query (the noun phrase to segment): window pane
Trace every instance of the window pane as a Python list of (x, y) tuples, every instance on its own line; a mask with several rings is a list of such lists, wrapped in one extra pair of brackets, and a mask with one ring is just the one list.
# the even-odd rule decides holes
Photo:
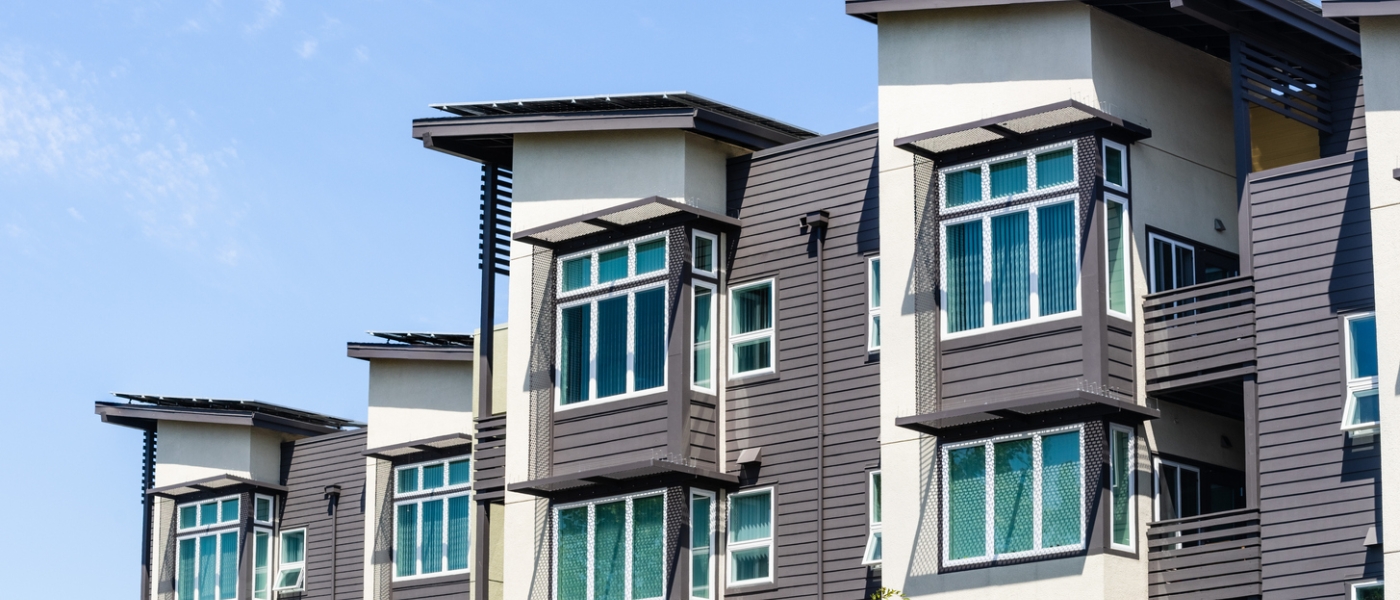
[(255, 497), (255, 520), (263, 522), (270, 522), (272, 519), (272, 500), (269, 498)]
[(235, 498), (233, 499), (223, 500), (220, 504), (220, 522), (223, 523), (237, 521), (239, 517), (239, 499)]
[(280, 570), (277, 582), (276, 587), (280, 589), (292, 589), (300, 587), (300, 581), (303, 574), (303, 569), (299, 567), (295, 568), (284, 568)]
[(881, 280), (880, 261), (878, 258), (871, 261), (871, 276), (870, 283), (871, 287), (870, 292), (871, 306), (877, 308), (881, 306), (881, 291), (880, 282)]
[(1376, 377), (1378, 373), (1377, 338), (1375, 316), (1359, 318), (1349, 320), (1351, 342), (1350, 355), (1350, 378), (1354, 379), (1369, 377)]
[(979, 220), (946, 227), (947, 303), (948, 332), (957, 332), (983, 327), (983, 266), (982, 225)]
[(731, 496), (729, 539), (731, 543), (763, 539), (771, 537), (772, 533), (771, 520), (771, 491), (765, 491), (760, 493)]
[(1159, 520), (1175, 519), (1180, 517), (1179, 486), (1178, 470), (1175, 466), (1164, 464), (1160, 465), (1159, 481), (1160, 494), (1159, 499)]
[(598, 302), (598, 321), (596, 379), (596, 397), (602, 398), (627, 392), (627, 337), (628, 297), (620, 296)]
[(772, 290), (771, 282), (745, 288), (734, 294), (733, 320), (733, 334), (738, 335), (771, 328)]
[(660, 496), (650, 496), (633, 500), (632, 568), (632, 580), (631, 599), (636, 600), (663, 597), (664, 522), (663, 513), (664, 498)]
[(693, 318), (694, 322), (693, 332), (694, 348), (693, 383), (698, 386), (708, 388), (711, 384), (711, 348), (712, 306), (713, 294), (709, 288), (695, 287), (694, 292)]
[(739, 550), (730, 552), (732, 559), (733, 581), (742, 582), (752, 580), (761, 580), (769, 577), (769, 560), (770, 546)]
[(694, 238), (695, 245), (694, 250), (693, 265), (696, 270), (710, 272), (714, 272), (714, 241), (706, 237), (696, 236)]
[(179, 528), (182, 529), (194, 527), (198, 525), (197, 513), (198, 507), (193, 505), (179, 507)]
[(872, 533), (869, 540), (865, 558), (867, 562), (878, 562), (882, 561), (882, 532), (877, 531)]
[(701, 495), (693, 495), (691, 505), (691, 531), (692, 535), (691, 548), (709, 547), (711, 527), (710, 522), (712, 501), (710, 497)]
[(1071, 182), (1074, 176), (1073, 152), (1071, 148), (1067, 148), (1037, 155), (1036, 159), (1037, 169), (1037, 188), (1045, 188)]
[(470, 459), (463, 459), (449, 463), (449, 485), (460, 485), (469, 483), (471, 479)]
[(994, 515), (993, 528), (994, 551), (999, 554), (1031, 550), (1034, 546), (1033, 443), (1032, 439), (1023, 439), (994, 444)]
[(585, 256), (565, 261), (563, 265), (563, 284), (562, 288), (565, 292), (588, 287), (591, 285), (592, 256)]
[(636, 245), (636, 256), (637, 264), (636, 271), (638, 275), (664, 270), (666, 266), (665, 238), (650, 241)]
[(1131, 469), (1132, 459), (1130, 455), (1131, 437), (1130, 432), (1113, 429), (1111, 455), (1112, 483), (1111, 493), (1112, 499), (1112, 543), (1128, 546), (1132, 544), (1130, 525), (1130, 485), (1133, 474)]
[(949, 558), (953, 560), (982, 556), (986, 555), (986, 478), (985, 445), (948, 451), (949, 485), (949, 505), (948, 509), (949, 539)]
[(1042, 547), (1049, 548), (1080, 543), (1081, 520), (1083, 511), (1080, 501), (1081, 487), (1080, 434), (1076, 431), (1045, 436), (1042, 440)]
[(296, 563), (305, 561), (305, 531), (283, 532), (281, 539), (280, 559), (282, 563)]
[(1127, 314), (1126, 274), (1126, 241), (1123, 230), (1124, 204), (1107, 199), (1106, 207), (1107, 247), (1109, 302), (1109, 309), (1116, 312)]
[(945, 179), (947, 188), (946, 199), (946, 206), (953, 207), (980, 201), (982, 197), (982, 178), (980, 166), (970, 169), (946, 174)]
[(588, 590), (588, 507), (583, 507), (558, 510), (558, 538), (557, 583), (559, 600), (587, 600)]
[(877, 472), (872, 475), (872, 521), (877, 524), (882, 523), (882, 502), (881, 473)]
[(1105, 180), (1116, 185), (1122, 186), (1124, 181), (1123, 176), (1123, 160), (1122, 151), (1114, 147), (1104, 146), (1105, 172)]
[(624, 247), (598, 254), (598, 284), (623, 279), (628, 276), (628, 247)]
[(415, 467), (396, 471), (397, 481), (396, 491), (399, 493), (407, 493), (414, 492), (419, 490), (418, 479), (418, 469)]
[(232, 531), (220, 535), (219, 570), (219, 588), (218, 599), (223, 600), (230, 600), (236, 597), (238, 573), (237, 563), (238, 555), (238, 532)]
[(1356, 592), (1355, 596), (1357, 600), (1384, 600), (1383, 589), (1383, 585), (1372, 585), (1374, 586), (1360, 587), (1356, 588)]
[(217, 524), (219, 516), (218, 511), (218, 502), (211, 502), (200, 505), (200, 526)]
[(625, 545), (626, 513), (626, 501), (619, 501), (595, 505), (594, 544), (594, 590), (593, 600), (623, 600), (626, 590), (626, 549)]
[(692, 550), (692, 556), (691, 575), (692, 579), (691, 588), (691, 596), (695, 598), (710, 599), (709, 591), (711, 552), (707, 547), (702, 549)]
[(177, 600), (195, 600), (196, 538), (181, 539), (178, 543), (177, 582)]
[(1175, 247), (1176, 259), (1176, 283), (1177, 287), (1184, 287), (1194, 285), (1195, 283), (1194, 250), (1191, 248), (1178, 246)]
[(253, 598), (260, 600), (268, 599), (269, 582), (271, 561), (270, 534), (266, 532), (254, 532), (254, 562), (253, 585)]
[(422, 488), (425, 490), (440, 488), (444, 485), (445, 468), (443, 464), (435, 464), (422, 467)]
[(215, 600), (217, 560), (217, 554), (218, 536), (211, 535), (199, 538), (199, 554), (197, 583), (199, 600)]
[(1077, 276), (1076, 270), (1077, 245), (1075, 237), (1074, 208), (1072, 201), (1038, 208), (1039, 264), (1039, 283), (1040, 315), (1045, 316), (1076, 310), (1076, 298)]
[(1180, 499), (1181, 513), (1182, 518), (1200, 515), (1200, 489), (1199, 472), (1189, 469), (1180, 469), (1180, 489), (1181, 495)]
[(735, 373), (743, 373), (771, 368), (771, 338), (764, 338), (742, 342), (735, 345), (734, 359), (736, 363)]
[[(396, 521), (397, 533), (394, 551), (397, 577), (417, 575), (416, 559), (417, 553), (417, 504), (407, 504), (398, 506), (396, 510)], [(286, 541), (285, 535), (283, 539), (284, 545)], [(285, 561), (285, 546), (283, 556)]]
[(1024, 192), (1028, 189), (1028, 172), (1027, 159), (1022, 158), (990, 165), (991, 197), (996, 198)]
[(1354, 405), (1348, 425), (1358, 425), (1370, 423), (1375, 423), (1379, 422), (1378, 389), (1353, 392), (1353, 399)]
[(1173, 275), (1175, 274), (1173, 246), (1164, 240), (1153, 238), (1152, 243), (1152, 274), (1153, 292), (1161, 292), (1170, 290), (1176, 287)]
[(666, 325), (665, 310), (666, 290), (661, 287), (635, 293), (636, 318), (635, 323), (634, 378), (635, 390), (642, 390), (660, 387), (664, 385), (666, 351), (665, 334)]
[(561, 313), (560, 388), (560, 400), (562, 404), (570, 404), (587, 400), (589, 396), (589, 381), (591, 324), (589, 304), (564, 309)]
[(872, 316), (872, 347), (877, 349), (881, 347), (881, 324), (880, 326), (881, 316), (877, 314)]
[(470, 542), (470, 496), (457, 496), (447, 500), (448, 507), (447, 554), (447, 570), (459, 570), (468, 568), (468, 561)]
[(420, 550), (420, 572), (424, 574), (436, 573), (443, 571), (444, 543), (443, 537), (444, 521), (444, 503), (441, 499), (421, 503), (420, 509), (421, 513)]
[(1029, 245), (1029, 212), (1018, 212), (991, 217), (992, 241), (992, 262), (993, 324), (1001, 324), (1030, 318), (1030, 268)]

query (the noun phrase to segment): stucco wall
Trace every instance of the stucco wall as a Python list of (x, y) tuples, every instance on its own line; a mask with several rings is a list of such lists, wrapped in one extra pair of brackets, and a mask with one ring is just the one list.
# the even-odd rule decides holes
[(281, 434), (239, 425), (223, 425), (167, 421), (159, 421), (158, 426), (159, 451), (156, 469), (156, 488), (213, 476), (228, 474), (277, 484), (280, 476), (281, 443), (285, 439)]
[(375, 359), (370, 361), (369, 396), (369, 429), (368, 447), (374, 448), (455, 433), (470, 433), (472, 429), (472, 398), (474, 394), (472, 364), (462, 361), (427, 361)]
[[(1175, 455), (1244, 472), (1246, 468), (1244, 449), (1246, 445), (1243, 435), (1244, 426), (1242, 421), (1228, 418), (1169, 402), (1160, 402), (1161, 418), (1147, 423), (1146, 427), (1150, 448), (1156, 452)], [(1221, 436), (1229, 438), (1231, 447), (1222, 447)]]

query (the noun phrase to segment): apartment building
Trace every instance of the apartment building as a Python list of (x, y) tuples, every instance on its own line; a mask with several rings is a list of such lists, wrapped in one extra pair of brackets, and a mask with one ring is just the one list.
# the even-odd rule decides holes
[(482, 164), (481, 323), (496, 323), (492, 300), (505, 294), (512, 323), (481, 334), (384, 333), (347, 351), (370, 366), (368, 424), (257, 403), (126, 395), (96, 407), (105, 420), (147, 432), (142, 599), (473, 598), (524, 600), (865, 598), (886, 587), (913, 598), (1383, 598), (1386, 512), (1400, 520), (1399, 476), (1385, 477), (1384, 422), (1398, 420), (1400, 280), (1382, 275), (1400, 263), (1400, 245), (1386, 236), (1400, 222), (1400, 4), (1392, 0), (1093, 0), (1081, 1), (847, 0), (845, 11), (879, 29), (879, 123), (825, 135), (683, 91), (434, 105), (449, 116), (414, 120), (411, 134), (427, 148)]

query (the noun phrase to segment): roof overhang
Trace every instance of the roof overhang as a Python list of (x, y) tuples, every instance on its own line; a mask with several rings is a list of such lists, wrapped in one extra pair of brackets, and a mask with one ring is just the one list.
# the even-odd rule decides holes
[(1151, 130), (1073, 100), (1066, 100), (1047, 105), (955, 126), (898, 138), (893, 142), (896, 147), (931, 159), (940, 164), (963, 162), (1039, 144), (1083, 135), (1102, 130), (1112, 130), (1114, 138), (1129, 142), (1151, 137)]
[(255, 427), (293, 435), (314, 436), (341, 431), (341, 428), (307, 423), (285, 417), (252, 411), (228, 410), (170, 406), (152, 406), (99, 401), (95, 403), (95, 413), (101, 416), (103, 422), (145, 430), (155, 430), (158, 421), (172, 421), (196, 423)]
[(846, 0), (846, 14), (874, 23), (878, 23), (878, 14), (886, 12), (895, 12), (950, 8), (986, 6), (1065, 1), (1069, 0)]
[(669, 199), (652, 196), (568, 219), (521, 231), (513, 235), (513, 240), (555, 250), (607, 243), (614, 240), (625, 239), (686, 223), (702, 223), (720, 231), (733, 232), (741, 226), (740, 220), (697, 208)]
[(1322, 0), (1322, 13), (1324, 17), (1333, 18), (1365, 17), (1372, 16), (1395, 16), (1400, 15), (1400, 0)]
[(454, 433), (445, 435), (369, 449), (362, 452), (363, 456), (384, 460), (395, 460), (422, 454), (458, 450), (464, 447), (470, 448), (473, 439), (470, 435), (463, 433)]
[(1030, 422), (1042, 417), (1072, 415), (1078, 418), (1093, 418), (1116, 414), (1123, 418), (1140, 421), (1161, 417), (1158, 410), (1137, 404), (1131, 400), (1098, 394), (1082, 390), (1073, 390), (1051, 394), (1010, 400), (1002, 400), (967, 406), (962, 406), (920, 415), (896, 418), (896, 425), (924, 433), (939, 436), (977, 426), (1027, 424), (1030, 429), (1036, 425)]
[(150, 495), (172, 498), (198, 493), (231, 491), (242, 486), (283, 493), (288, 491), (288, 487), (272, 483), (258, 481), (229, 474), (224, 474), (183, 483), (149, 489), (145, 492)]
[(457, 361), (472, 362), (474, 353), (472, 348), (461, 348), (399, 344), (375, 343), (358, 343), (352, 342), (347, 344), (347, 356), (365, 360), (380, 359), (447, 361)]
[(549, 498), (565, 494), (584, 493), (594, 488), (604, 486), (616, 487), (635, 484), (658, 485), (686, 480), (699, 480), (714, 486), (730, 488), (739, 485), (739, 476), (681, 464), (659, 459), (650, 459), (613, 466), (575, 472), (507, 485), (508, 491)]

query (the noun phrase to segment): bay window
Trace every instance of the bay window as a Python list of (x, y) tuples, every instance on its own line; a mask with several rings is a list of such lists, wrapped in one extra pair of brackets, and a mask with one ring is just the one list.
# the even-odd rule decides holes
[(665, 504), (663, 492), (658, 491), (617, 498), (562, 505), (555, 508), (555, 600), (644, 600), (663, 597), (665, 584), (664, 550)]
[(1129, 303), (1132, 297), (1132, 286), (1129, 255), (1131, 232), (1129, 221), (1127, 201), (1117, 196), (1105, 195), (1107, 274), (1107, 306), (1108, 312), (1126, 319), (1132, 319)]
[(560, 308), (559, 344), (558, 403), (563, 406), (664, 387), (666, 374), (666, 308), (667, 288), (664, 283), (659, 286), (629, 290), (565, 305)]
[(774, 540), (775, 536), (774, 509), (774, 489), (768, 488), (737, 493), (729, 495), (728, 545), (729, 563), (729, 585), (738, 585), (769, 582), (773, 581)]
[(471, 491), (470, 460), (463, 458), (398, 467), (395, 472), (394, 533), (394, 580), (463, 572), (469, 569)]
[(1375, 314), (1368, 312), (1343, 317), (1346, 361), (1346, 395), (1342, 424), (1342, 430), (1352, 432), (1372, 432), (1379, 429), (1378, 364), (1377, 337)]
[(729, 338), (731, 374), (735, 376), (770, 372), (774, 370), (775, 343), (774, 328), (775, 317), (774, 280), (734, 286), (730, 291), (730, 303), (732, 308), (730, 340)]
[(611, 245), (561, 258), (559, 272), (559, 293), (564, 294), (584, 291), (589, 289), (665, 272), (667, 265), (667, 239), (663, 233)]
[(1071, 141), (975, 163), (941, 170), (941, 206), (943, 210), (964, 208), (997, 200), (1071, 187), (1076, 182), (1075, 149)]
[(1034, 556), (1082, 549), (1084, 545), (1084, 514), (1082, 425), (947, 445), (942, 450), (944, 490), (942, 501), (945, 532), (943, 558), (946, 565), (975, 564), (1000, 559)]
[(218, 499), (181, 505), (177, 507), (176, 557), (176, 600), (231, 600), (237, 597), (240, 508), (240, 497), (234, 496)]

